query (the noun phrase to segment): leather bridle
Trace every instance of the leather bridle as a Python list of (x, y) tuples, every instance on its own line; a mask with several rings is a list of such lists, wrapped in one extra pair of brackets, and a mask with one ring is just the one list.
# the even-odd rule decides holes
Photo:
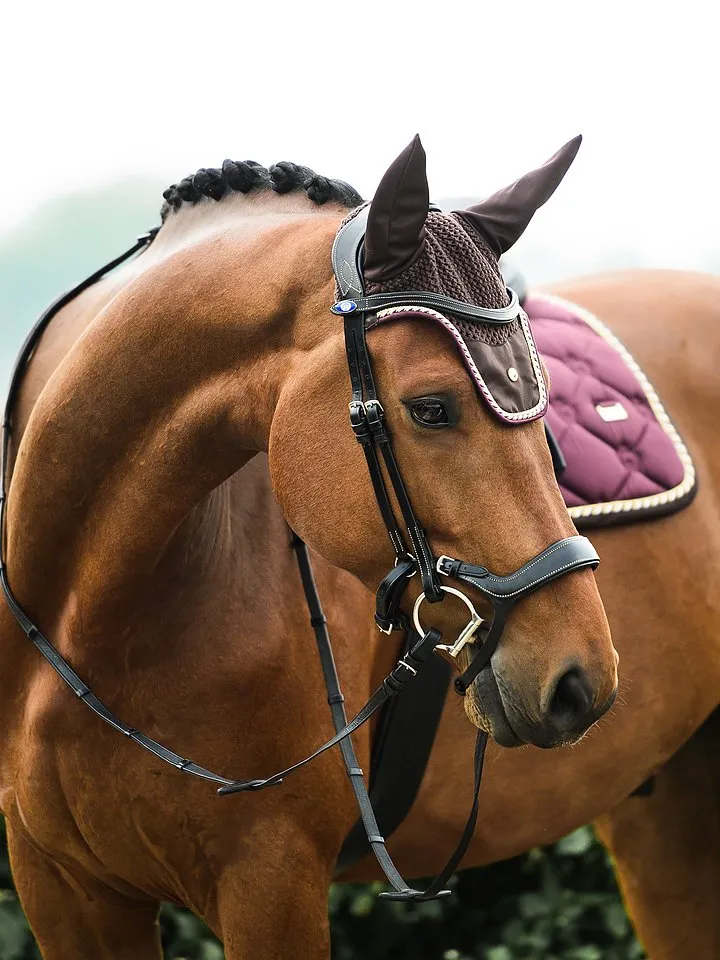
[[(496, 650), (509, 615), (517, 601), (557, 578), (577, 569), (594, 568), (600, 560), (587, 538), (578, 535), (554, 543), (508, 576), (493, 575), (487, 568), (444, 556), (436, 558), (414, 511), (397, 462), (374, 377), (365, 332), (384, 308), (421, 306), (488, 324), (510, 324), (521, 311), (517, 296), (509, 290), (510, 304), (502, 309), (483, 308), (426, 291), (365, 295), (362, 273), (362, 246), (368, 207), (364, 207), (340, 228), (333, 247), (332, 262), (340, 297), (330, 310), (344, 319), (346, 351), (351, 384), (350, 424), (365, 456), (375, 496), (395, 554), (395, 563), (377, 589), (375, 621), (382, 632), (404, 631), (402, 658), (351, 722), (347, 718), (324, 616), (315, 586), (307, 547), (295, 533), (291, 537), (313, 626), (336, 734), (308, 757), (266, 779), (234, 780), (221, 776), (185, 758), (120, 720), (101, 702), (33, 622), (12, 593), (6, 563), (6, 476), (13, 407), (25, 367), (50, 320), (72, 299), (130, 257), (149, 246), (158, 229), (141, 236), (134, 246), (52, 304), (37, 321), (20, 351), (11, 378), (4, 418), (0, 470), (0, 585), (10, 609), (29, 639), (81, 701), (107, 723), (161, 760), (183, 772), (220, 784), (219, 795), (256, 790), (281, 783), (283, 779), (334, 746), (339, 744), (370, 846), (393, 889), (379, 896), (402, 900), (425, 900), (450, 895), (446, 885), (472, 839), (478, 813), (478, 797), (488, 733), (478, 730), (474, 758), (474, 795), (472, 808), (459, 844), (443, 870), (425, 890), (416, 890), (406, 883), (393, 864), (380, 833), (350, 736), (421, 672), (431, 653), (437, 650), (453, 661), (469, 642), (477, 652), (464, 673), (455, 680), (455, 690), (463, 695)], [(470, 609), (470, 621), (451, 645), (441, 644), (442, 635), (436, 628), (422, 629), (419, 614), (421, 602), (440, 603), (448, 593), (457, 594)], [(471, 584), (492, 604), (493, 616), (489, 625), (478, 615), (468, 595), (446, 581)], [(400, 608), (410, 579), (417, 572), (423, 586), (411, 618)], [(402, 517), (398, 523), (383, 472), (384, 467)]]
[[(570, 571), (597, 566), (600, 559), (587, 538), (577, 535), (552, 544), (513, 573), (503, 577), (494, 575), (485, 567), (443, 556), (435, 558), (425, 533), (414, 512), (394, 454), (383, 407), (379, 398), (366, 339), (366, 329), (375, 325), (379, 311), (400, 306), (411, 312), (418, 305), (491, 325), (513, 324), (522, 310), (514, 292), (508, 289), (509, 305), (499, 309), (480, 307), (427, 291), (405, 291), (365, 296), (362, 269), (364, 233), (370, 206), (366, 205), (340, 228), (333, 246), (332, 263), (340, 299), (331, 307), (333, 313), (344, 316), (346, 350), (352, 390), (349, 422), (364, 452), (375, 496), (396, 556), (395, 565), (381, 581), (376, 596), (376, 623), (383, 632), (407, 628), (407, 618), (399, 608), (408, 582), (416, 572), (420, 574), (423, 590), (415, 605), (415, 628), (422, 634), (417, 614), (420, 602), (440, 603), (448, 592), (461, 597), (470, 610), (470, 620), (453, 645), (442, 649), (453, 659), (479, 633), (483, 641), (469, 667), (453, 682), (457, 692), (463, 695), (495, 652), (511, 609), (520, 599)], [(467, 596), (456, 588), (442, 584), (438, 575), (472, 584), (493, 606), (493, 619), (487, 627)], [(381, 457), (401, 513), (411, 551), (396, 519), (380, 463)]]

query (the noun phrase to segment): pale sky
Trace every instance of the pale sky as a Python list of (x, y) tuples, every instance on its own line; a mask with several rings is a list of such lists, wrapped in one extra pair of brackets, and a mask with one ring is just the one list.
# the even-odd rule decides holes
[(525, 243), (551, 258), (554, 250), (582, 264), (586, 252), (604, 256), (613, 252), (649, 265), (720, 269), (720, 81), (717, 0), (575, 2), (499, 0), (491, 4), (437, 0), (422, 2), (305, 3), (255, 0), (178, 2), (123, 0), (119, 3), (43, 1), (3, 6), (0, 57), (3, 135), (0, 144), (1, 234), (48, 197), (132, 175), (149, 175), (169, 184), (198, 167), (218, 165), (226, 157), (270, 163), (289, 158), (350, 182), (370, 196), (382, 171), (417, 131), (427, 150), (432, 197), (485, 195), (540, 163), (578, 131), (586, 137), (577, 160), (557, 195), (538, 216)]

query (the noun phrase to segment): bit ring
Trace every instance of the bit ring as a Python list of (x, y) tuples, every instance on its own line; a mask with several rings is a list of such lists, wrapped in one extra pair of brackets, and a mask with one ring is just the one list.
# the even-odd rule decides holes
[[(479, 615), (469, 598), (461, 591), (453, 587), (440, 585), (440, 589), (457, 597), (463, 601), (470, 611), (470, 619), (460, 633), (453, 645), (437, 644), (435, 651), (447, 657), (454, 663), (458, 654), (467, 643), (472, 641), (473, 637), (484, 621)], [(418, 597), (414, 605), (412, 617), (414, 626), (420, 636), (424, 636), (425, 632), (419, 620), (419, 609), (425, 597), (424, 591)]]

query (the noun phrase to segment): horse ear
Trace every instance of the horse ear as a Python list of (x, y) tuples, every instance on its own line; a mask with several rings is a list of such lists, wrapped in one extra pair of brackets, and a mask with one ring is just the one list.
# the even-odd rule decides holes
[(578, 152), (582, 139), (580, 135), (567, 143), (542, 166), (522, 177), (512, 184), (466, 210), (454, 212), (475, 225), (486, 238), (499, 256), (509, 249), (521, 236), (537, 209), (551, 197), (560, 183)]
[(423, 250), (425, 242), (425, 223), (429, 206), (429, 191), (426, 173), (426, 155), (418, 135), (413, 140), (394, 161), (383, 176), (371, 204), (366, 227), (363, 271), (365, 278), (375, 283), (386, 281), (400, 274), (416, 260)]

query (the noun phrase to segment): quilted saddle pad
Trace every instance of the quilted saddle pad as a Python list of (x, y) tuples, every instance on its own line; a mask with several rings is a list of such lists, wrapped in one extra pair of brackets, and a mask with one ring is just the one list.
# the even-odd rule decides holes
[(599, 319), (581, 307), (552, 295), (530, 294), (524, 302), (536, 343), (550, 373), (550, 403), (546, 418), (567, 465), (557, 479), (570, 514), (578, 527), (614, 524), (674, 512), (691, 502), (696, 489), (695, 469), (686, 448), (648, 380), (624, 346)]

